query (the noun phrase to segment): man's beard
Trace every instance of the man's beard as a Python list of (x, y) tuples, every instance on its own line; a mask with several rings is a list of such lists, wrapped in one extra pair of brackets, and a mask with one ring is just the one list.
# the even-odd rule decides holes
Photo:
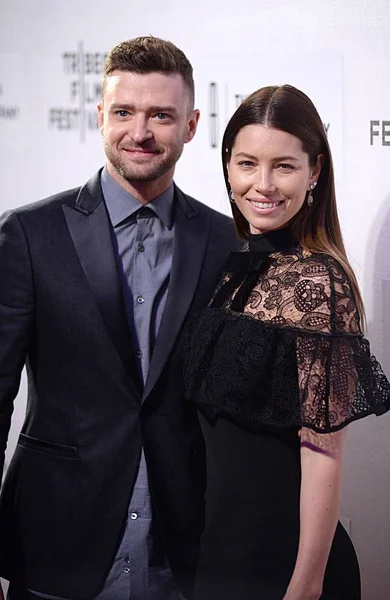
[[(118, 152), (113, 152), (108, 141), (104, 140), (103, 144), (106, 156), (109, 161), (119, 174), (122, 177), (129, 183), (137, 182), (150, 182), (155, 181), (164, 175), (173, 168), (179, 159), (183, 151), (184, 143), (178, 144), (172, 151), (170, 155), (164, 158), (160, 155), (158, 159), (159, 150), (157, 147), (156, 157), (151, 164), (147, 162), (136, 164), (128, 164), (121, 156)], [(142, 150), (142, 146), (137, 147)], [(134, 146), (135, 150), (138, 148)]]

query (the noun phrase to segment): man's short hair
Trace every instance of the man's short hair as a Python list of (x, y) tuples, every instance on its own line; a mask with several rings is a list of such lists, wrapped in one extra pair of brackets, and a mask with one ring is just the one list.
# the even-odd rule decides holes
[(118, 44), (111, 50), (106, 59), (105, 64), (102, 91), (103, 97), (105, 91), (107, 79), (114, 71), (127, 71), (142, 74), (147, 74), (157, 72), (167, 74), (172, 74), (177, 73), (181, 75), (188, 91), (191, 107), (194, 103), (194, 89), (193, 70), (189, 61), (183, 52), (176, 46), (172, 42), (152, 36), (142, 36)]

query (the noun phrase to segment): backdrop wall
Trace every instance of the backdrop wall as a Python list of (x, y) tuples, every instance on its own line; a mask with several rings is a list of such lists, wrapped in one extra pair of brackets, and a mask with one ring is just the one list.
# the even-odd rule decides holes
[[(176, 182), (187, 192), (224, 213), (230, 210), (224, 191), (220, 165), (220, 141), (224, 126), (240, 99), (261, 86), (277, 83), (292, 83), (307, 93), (318, 107), (329, 136), (335, 162), (339, 208), (346, 246), (362, 288), (368, 319), (368, 334), (373, 350), (390, 376), (390, 186), (388, 174), (390, 163), (390, 3), (386, 0), (287, 0), (205, 1), (190, 2), (173, 0), (140, 2), (89, 0), (1, 0), (0, 13), (0, 212), (84, 183), (104, 162), (94, 109), (100, 95), (100, 84), (104, 55), (115, 43), (138, 35), (151, 34), (170, 39), (183, 49), (195, 67), (196, 103), (202, 114), (199, 130), (193, 142), (187, 146), (176, 172)], [(390, 585), (390, 458), (390, 416), (379, 418), (371, 417), (350, 426), (346, 455), (342, 512), (358, 552), (362, 571), (364, 600), (388, 600)], [(9, 460), (15, 446), (25, 409), (25, 383), (23, 379), (16, 403), (7, 456)]]

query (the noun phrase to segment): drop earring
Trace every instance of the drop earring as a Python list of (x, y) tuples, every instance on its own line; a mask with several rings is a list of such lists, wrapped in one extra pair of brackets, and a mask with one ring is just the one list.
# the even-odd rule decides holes
[[(233, 204), (235, 204), (235, 199), (232, 191), (231, 188), (228, 195), (229, 197), (229, 201)], [(230, 188), (230, 180), (228, 177), (228, 183)], [(227, 152), (227, 149), (226, 150)]]
[(309, 194), (307, 199), (307, 203), (309, 207), (311, 207), (314, 201), (313, 193), (312, 193), (317, 184), (316, 180), (315, 182), (314, 182), (310, 185), (310, 189)]

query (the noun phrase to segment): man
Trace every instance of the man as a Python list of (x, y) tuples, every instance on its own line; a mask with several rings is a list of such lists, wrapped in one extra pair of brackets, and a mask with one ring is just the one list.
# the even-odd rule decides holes
[(78, 600), (177, 600), (182, 595), (190, 597), (203, 521), (204, 450), (194, 407), (185, 402), (181, 371), (185, 324), (208, 302), (229, 252), (236, 245), (231, 220), (182, 193), (173, 183), (174, 169), (185, 145), (194, 137), (200, 112), (193, 109), (194, 89), (191, 66), (183, 53), (170, 42), (146, 36), (117, 45), (106, 60), (102, 102), (97, 111), (107, 159), (106, 167), (82, 187), (5, 214), (0, 224), (0, 445), (3, 458), (14, 399), (18, 389), (21, 369), (26, 361), (29, 387), (26, 419), (3, 487), (0, 508), (0, 575), (11, 581), (10, 600), (45, 597)]

